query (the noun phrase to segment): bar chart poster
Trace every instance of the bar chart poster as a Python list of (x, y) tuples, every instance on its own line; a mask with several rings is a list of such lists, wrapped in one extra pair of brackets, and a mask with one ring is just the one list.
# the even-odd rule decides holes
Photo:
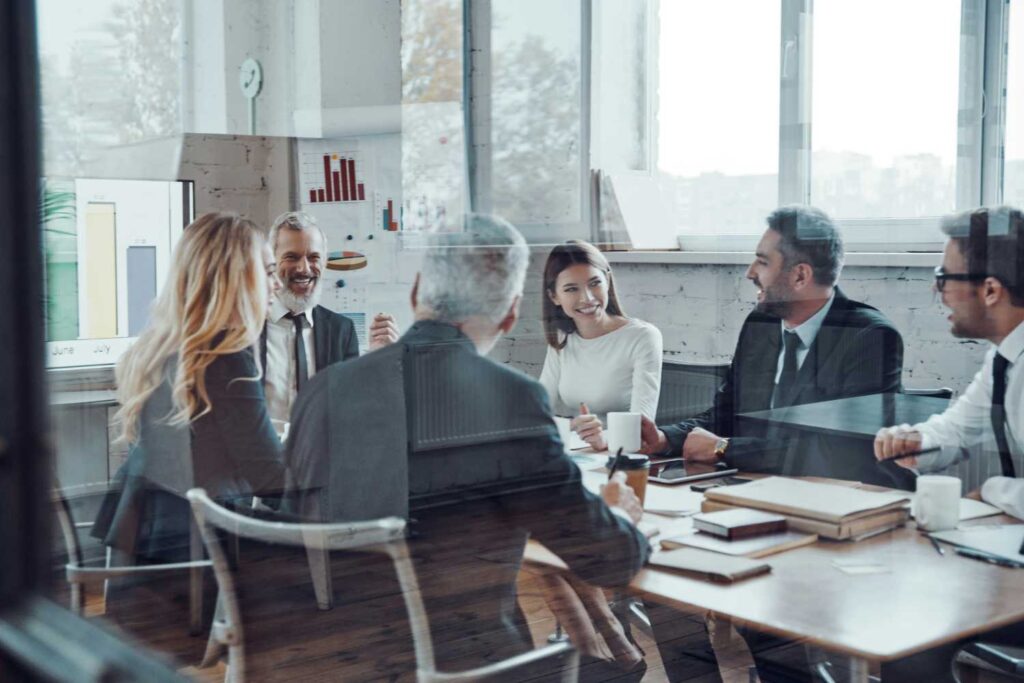
[(366, 200), (366, 189), (361, 175), (362, 169), (358, 154), (354, 152), (307, 152), (302, 154), (301, 162), (302, 195), (304, 200), (310, 203), (336, 203), (359, 202)]

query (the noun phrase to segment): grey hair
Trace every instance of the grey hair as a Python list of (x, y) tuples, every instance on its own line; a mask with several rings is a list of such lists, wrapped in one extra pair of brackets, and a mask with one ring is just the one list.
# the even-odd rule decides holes
[(783, 257), (783, 265), (788, 268), (800, 263), (807, 263), (812, 267), (814, 281), (820, 285), (832, 286), (838, 281), (844, 261), (844, 246), (840, 232), (830, 217), (821, 210), (811, 206), (799, 205), (791, 205), (778, 208), (767, 217), (768, 227), (780, 234), (779, 249)]
[(322, 239), (324, 252), (327, 252), (327, 240), (324, 232), (314, 217), (308, 213), (295, 211), (290, 211), (282, 214), (275, 219), (270, 230), (269, 241), (272, 249), (276, 254), (278, 237), (281, 229), (286, 229), (295, 231), (314, 230), (318, 231)]
[(522, 291), (529, 259), (529, 252), (523, 237), (510, 223), (495, 215), (469, 214), (464, 219), (464, 231), (457, 233), (440, 233), (432, 236), (421, 267), (418, 295), (419, 301), (433, 312), (435, 319), (445, 322), (460, 322), (472, 317), (483, 317), (497, 323), (505, 316), (515, 299)]

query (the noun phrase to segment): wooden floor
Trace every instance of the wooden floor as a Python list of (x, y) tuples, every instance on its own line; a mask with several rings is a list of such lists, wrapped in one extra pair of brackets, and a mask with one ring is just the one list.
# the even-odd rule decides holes
[[(524, 572), (520, 576), (518, 588), (520, 604), (526, 616), (535, 645), (543, 645), (556, 628), (556, 620), (542, 598), (533, 578)], [(725, 683), (747, 683), (751, 680), (748, 671), (753, 662), (745, 646), (733, 646), (719, 638), (715, 643), (720, 669), (721, 680)], [(635, 629), (634, 634), (638, 644), (644, 652), (648, 669), (641, 683), (667, 683), (668, 679), (663, 669), (656, 644), (642, 632)], [(219, 683), (224, 680), (226, 665), (222, 662), (214, 666), (201, 669), (195, 666), (182, 667), (179, 671), (190, 678), (203, 683)], [(102, 594), (98, 592), (87, 594), (85, 613), (88, 618), (102, 619), (105, 608)], [(688, 679), (694, 683), (710, 683), (717, 680), (713, 675)], [(58, 585), (56, 599), (67, 599)], [(191, 638), (182, 632), (182, 643)]]

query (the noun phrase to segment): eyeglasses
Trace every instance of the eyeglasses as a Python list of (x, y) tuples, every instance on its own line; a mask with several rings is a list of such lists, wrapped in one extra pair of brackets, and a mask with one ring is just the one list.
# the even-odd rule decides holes
[(947, 281), (983, 282), (988, 276), (987, 274), (955, 273), (946, 273), (941, 265), (934, 269), (934, 274), (935, 286), (938, 292), (943, 292)]

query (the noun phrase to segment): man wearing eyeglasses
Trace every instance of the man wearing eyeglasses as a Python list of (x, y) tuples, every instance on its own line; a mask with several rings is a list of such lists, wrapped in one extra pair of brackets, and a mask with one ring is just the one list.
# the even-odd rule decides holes
[(964, 456), (973, 458), (980, 470), (981, 499), (1016, 517), (1024, 519), (1024, 479), (1017, 478), (1024, 469), (1024, 276), (1024, 217), (1020, 210), (1004, 207), (993, 209), (982, 208), (945, 218), (940, 226), (948, 238), (941, 266), (935, 270), (935, 289), (950, 312), (951, 332), (957, 338), (984, 339), (992, 344), (983, 365), (963, 394), (943, 412), (920, 424), (894, 426), (880, 430), (875, 439), (875, 457), (880, 460), (939, 447), (941, 451), (897, 460), (898, 465), (924, 473), (944, 469)]

